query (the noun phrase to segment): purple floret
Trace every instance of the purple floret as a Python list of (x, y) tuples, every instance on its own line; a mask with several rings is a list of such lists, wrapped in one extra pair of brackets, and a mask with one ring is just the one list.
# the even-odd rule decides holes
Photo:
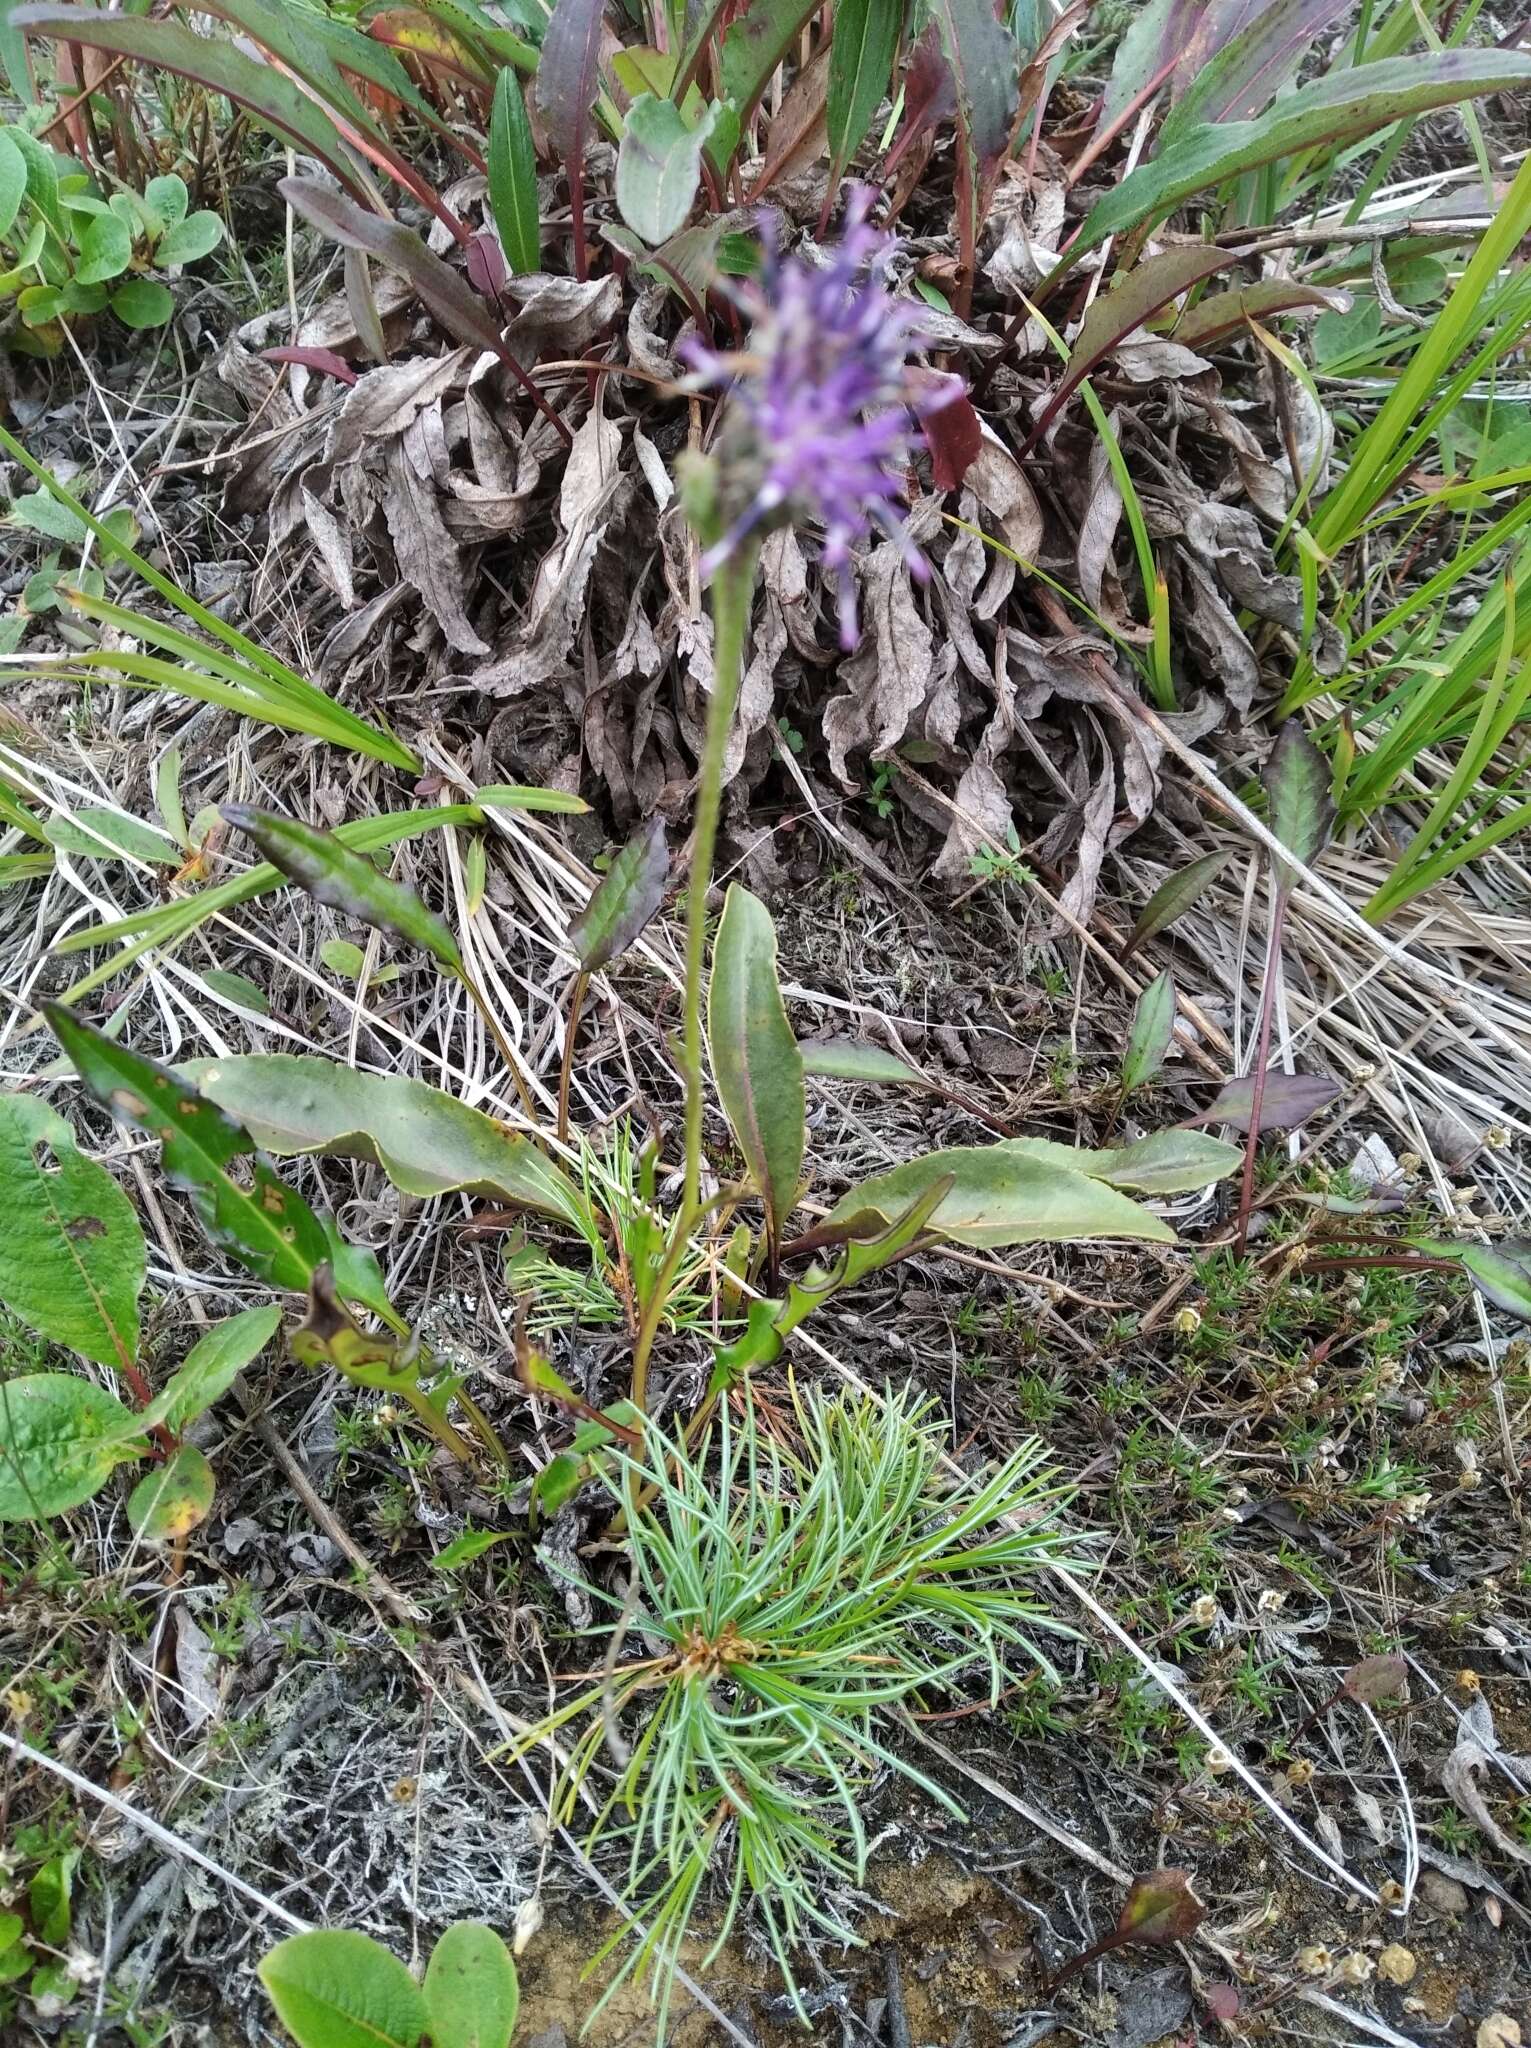
[(856, 597), (849, 565), (877, 526), (901, 547), (912, 573), (924, 577), (928, 566), (904, 530), (902, 472), (914, 441), (913, 422), (958, 395), (958, 380), (930, 380), (916, 388), (909, 359), (927, 338), (923, 310), (892, 295), (884, 281), (896, 242), (866, 222), (873, 193), (861, 185), (852, 189), (842, 238), (823, 268), (777, 251), (772, 221), (767, 220), (765, 261), (759, 279), (735, 289), (735, 298), (753, 322), (746, 352), (735, 357), (693, 341), (685, 352), (700, 385), (724, 388), (744, 416), (753, 495), (728, 532), (703, 558), (708, 575), (750, 534), (795, 514), (816, 519), (824, 529), (823, 563), (838, 578), (840, 637), (845, 649), (857, 644)]

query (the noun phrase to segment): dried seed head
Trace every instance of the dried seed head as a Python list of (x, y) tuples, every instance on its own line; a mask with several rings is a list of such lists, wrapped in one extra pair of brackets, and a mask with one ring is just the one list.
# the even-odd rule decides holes
[(1470, 1667), (1464, 1667), (1457, 1673), (1456, 1682), (1459, 1688), (1470, 1695), (1477, 1695), (1482, 1690), (1482, 1681), (1478, 1673)]
[(1413, 1952), (1400, 1944), (1393, 1943), (1384, 1948), (1377, 1959), (1377, 1975), (1384, 1981), (1397, 1986), (1402, 1986), (1411, 1982), (1416, 1973), (1417, 1965)]
[(1304, 1975), (1316, 1978), (1327, 1976), (1333, 1967), (1333, 1958), (1327, 1947), (1320, 1944), (1304, 1947), (1297, 1956), (1297, 1966)]
[(1205, 1593), (1196, 1599), (1191, 1605), (1187, 1613), (1187, 1620), (1190, 1625), (1198, 1627), (1209, 1627), (1218, 1615), (1218, 1603), (1215, 1597)]
[(1396, 1880), (1388, 1879), (1379, 1888), (1379, 1898), (1382, 1905), (1390, 1911), (1396, 1911), (1403, 1906), (1406, 1895), (1403, 1885)]
[(1309, 1759), (1297, 1759), (1287, 1766), (1285, 1774), (1288, 1784), (1295, 1788), (1303, 1788), (1312, 1783), (1316, 1775), (1315, 1765)]
[(1193, 1306), (1186, 1306), (1179, 1310), (1173, 1320), (1173, 1327), (1178, 1336), (1189, 1337), (1195, 1335), (1202, 1326), (1202, 1318), (1200, 1312)]
[(1480, 2023), (1476, 2033), (1476, 2048), (1520, 2048), (1522, 2034), (1518, 2022), (1509, 2015), (1502, 2012), (1496, 2012), (1491, 2014)]
[(1507, 1129), (1501, 1126), (1496, 1125), (1488, 1128), (1483, 1135), (1483, 1143), (1489, 1150), (1498, 1151), (1506, 1149), (1510, 1143), (1510, 1135)]
[(1420, 1521), (1428, 1508), (1433, 1496), (1428, 1490), (1406, 1493), (1400, 1497), (1398, 1504), (1404, 1519), (1412, 1524)]
[(1369, 1981), (1375, 1972), (1373, 1960), (1358, 1949), (1347, 1953), (1339, 1964), (1338, 1977), (1342, 1983), (1353, 1986), (1360, 1986)]
[(1208, 1773), (1215, 1776), (1225, 1775), (1233, 1769), (1233, 1759), (1229, 1751), (1221, 1745), (1214, 1745), (1208, 1752), (1204, 1762)]
[(539, 1895), (534, 1895), (521, 1902), (516, 1911), (512, 1943), (513, 1955), (520, 1957), (543, 1925), (544, 1914)]
[(1258, 1611), (1268, 1614), (1279, 1613), (1284, 1606), (1286, 1601), (1286, 1593), (1273, 1587), (1261, 1590), (1257, 1600)]

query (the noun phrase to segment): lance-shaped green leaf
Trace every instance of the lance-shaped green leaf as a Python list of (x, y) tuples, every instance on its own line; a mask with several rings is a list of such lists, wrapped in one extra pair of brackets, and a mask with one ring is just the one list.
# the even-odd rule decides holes
[(371, 1937), (354, 1930), (315, 1930), (283, 1939), (257, 1964), (257, 1973), (282, 2024), (302, 2048), (416, 2048), (429, 2023), (423, 1991), (400, 1960)]
[(1159, 1072), (1173, 1040), (1176, 1009), (1176, 994), (1172, 975), (1166, 969), (1144, 989), (1135, 1008), (1122, 1063), (1121, 1088), (1124, 1096), (1147, 1083)]
[(624, 221), (650, 245), (660, 244), (683, 228), (699, 188), (703, 150), (713, 132), (714, 116), (710, 109), (693, 127), (671, 101), (644, 92), (633, 99), (627, 113), (616, 165), (615, 194)]
[[(1267, 764), (1264, 777), (1271, 829), (1284, 848), (1303, 866), (1309, 866), (1328, 841), (1336, 815), (1331, 793), (1332, 771), (1326, 757), (1309, 739), (1300, 720), (1293, 718), (1284, 723)], [(1289, 888), (1294, 878), (1282, 863), (1282, 887)]]
[(742, 122), (747, 120), (775, 71), (790, 54), (805, 23), (817, 10), (817, 0), (752, 0), (730, 24), (722, 39), (720, 66), (723, 95), (732, 103)]
[(830, 1210), (829, 1225), (869, 1212), (892, 1218), (937, 1179), (951, 1179), (951, 1188), (931, 1218), (930, 1227), (942, 1237), (964, 1245), (994, 1248), (1028, 1243), (1120, 1238), (1172, 1243), (1174, 1232), (1162, 1221), (1101, 1180), (1023, 1149), (1026, 1141), (1008, 1141), (989, 1147), (949, 1148), (925, 1155), (853, 1188)]
[(459, 1921), (448, 1927), (437, 1942), (427, 1966), (423, 1986), (432, 2048), (507, 2048), (519, 2010), (519, 1989), (515, 1964), (505, 1942), (491, 1926), (473, 1921)]
[(135, 1361), (139, 1337), (139, 1298), (146, 1274), (143, 1234), (131, 1204), (107, 1170), (79, 1153), (69, 1124), (45, 1103), (31, 1095), (0, 1094), (0, 1301), (32, 1329), (94, 1361), (121, 1371)]
[(1090, 250), (1112, 236), (1164, 219), (1188, 198), (1282, 158), (1315, 147), (1334, 147), (1389, 127), (1393, 122), (1489, 93), (1518, 91), (1531, 83), (1531, 56), (1476, 47), (1392, 58), (1354, 68), (1331, 69), (1322, 78), (1285, 95), (1268, 113), (1254, 120), (1223, 122), (1196, 127), (1128, 176), (1096, 203), (1069, 249), (1042, 286), (1048, 291)]
[(849, 1038), (800, 1041), (800, 1050), (805, 1074), (815, 1078), (928, 1088), (936, 1086), (929, 1079), (896, 1055), (873, 1043)]
[(462, 955), (450, 930), (408, 887), (381, 874), (371, 862), (330, 833), (246, 804), (223, 805), (222, 814), (229, 823), (249, 834), (272, 865), (321, 903), (420, 946), (453, 974), (463, 974)]
[(258, 122), (310, 151), (360, 198), (365, 193), (339, 131), (320, 105), (274, 66), (244, 53), (228, 39), (203, 36), (181, 23), (90, 7), (34, 4), (13, 9), (11, 25), (37, 35), (65, 40), (141, 60), (151, 67), (185, 76), (243, 106)]
[(535, 150), (521, 85), (514, 69), (507, 65), (499, 72), (494, 89), (487, 158), (490, 205), (505, 257), (513, 274), (531, 275), (540, 269), (540, 216)]
[(720, 1099), (758, 1192), (765, 1203), (771, 1241), (779, 1245), (783, 1224), (795, 1202), (804, 1151), (806, 1105), (802, 1056), (787, 1017), (777, 976), (777, 938), (771, 916), (759, 899), (735, 883), (729, 887), (713, 953), (707, 1024), (712, 1067)]
[(1079, 1173), (1132, 1193), (1160, 1197), (1196, 1191), (1234, 1172), (1242, 1155), (1238, 1147), (1198, 1131), (1174, 1128), (1152, 1133), (1123, 1147), (1099, 1149), (1077, 1148), (1036, 1137), (1005, 1141), (1016, 1154)]
[(129, 1497), (126, 1511), (130, 1528), (144, 1541), (158, 1545), (177, 1541), (205, 1521), (212, 1508), (215, 1492), (215, 1478), (205, 1455), (193, 1445), (181, 1445), (171, 1457), (144, 1476)]
[(866, 136), (877, 109), (889, 90), (906, 0), (840, 0), (833, 13), (826, 112), (832, 183), (838, 183)]
[(42, 1373), (0, 1382), (0, 1523), (44, 1518), (67, 1511), (97, 1492), (118, 1464), (136, 1460), (143, 1447), (126, 1441), (133, 1434), (131, 1412), (111, 1394), (69, 1374)]
[(1167, 878), (1153, 894), (1139, 916), (1128, 939), (1124, 954), (1129, 955), (1157, 935), (1197, 903), (1232, 857), (1230, 851), (1219, 851), (1200, 857)]
[(423, 1082), (404, 1077), (369, 1074), (309, 1055), (261, 1054), (190, 1063), (186, 1069), (200, 1093), (241, 1124), (262, 1148), (279, 1158), (319, 1154), (376, 1162), (400, 1191), (425, 1199), (462, 1190), (562, 1219), (594, 1243), (600, 1231), (575, 1183), (533, 1144), (480, 1111)]
[(569, 943), (584, 974), (598, 973), (633, 945), (660, 908), (670, 868), (663, 819), (656, 813), (624, 846), (569, 927)]
[(1409, 1239), (1415, 1248), (1430, 1255), (1455, 1261), (1468, 1275), (1478, 1292), (1490, 1303), (1523, 1322), (1531, 1323), (1531, 1239), (1505, 1239), (1494, 1245), (1470, 1244), (1424, 1238)]
[[(303, 1199), (280, 1181), (249, 1135), (212, 1102), (202, 1099), (170, 1072), (123, 1047), (58, 1004), (47, 1003), (43, 1012), (86, 1086), (118, 1119), (160, 1140), (166, 1173), (188, 1193), (206, 1234), (253, 1272), (278, 1288), (306, 1292), (316, 1268), (329, 1256), (324, 1228)], [(230, 1169), (246, 1159), (253, 1162), (245, 1186)]]
[(279, 1328), (282, 1313), (276, 1305), (247, 1309), (212, 1326), (203, 1334), (176, 1372), (144, 1410), (133, 1417), (133, 1427), (139, 1434), (160, 1423), (177, 1437), (227, 1391), (242, 1370), (265, 1348)]

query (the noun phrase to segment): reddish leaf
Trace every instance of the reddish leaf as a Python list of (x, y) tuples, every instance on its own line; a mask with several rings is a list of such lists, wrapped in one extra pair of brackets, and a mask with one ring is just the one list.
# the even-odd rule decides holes
[(1205, 1917), (1205, 1908), (1193, 1891), (1190, 1873), (1177, 1867), (1160, 1868), (1134, 1880), (1119, 1915), (1116, 1931), (1119, 1938), (1139, 1943), (1168, 1944), (1191, 1938)]
[(277, 363), (298, 365), (334, 378), (348, 386), (357, 383), (357, 372), (351, 364), (332, 350), (315, 346), (282, 345), (260, 351), (263, 359)]
[(604, 22), (604, 0), (557, 0), (545, 32), (535, 83), (535, 98), (550, 140), (571, 176), (578, 173), (584, 162), (586, 130), (599, 87), (598, 62)]
[(1353, 303), (1352, 295), (1342, 289), (1272, 278), (1206, 296), (1179, 317), (1170, 333), (1170, 338), (1195, 351), (1230, 333), (1245, 331), (1250, 318), (1263, 321), (1278, 314), (1298, 311), (1315, 314), (1327, 311), (1348, 311)]
[[(1324, 1075), (1291, 1074), (1272, 1068), (1266, 1072), (1260, 1117), (1260, 1133), (1294, 1128), (1326, 1108), (1342, 1091), (1339, 1083)], [(1253, 1105), (1254, 1076), (1246, 1075), (1227, 1082), (1207, 1110), (1187, 1121), (1188, 1127), (1221, 1122), (1248, 1133)]]
[(1402, 1691), (1407, 1679), (1407, 1663), (1399, 1654), (1380, 1654), (1361, 1659), (1346, 1672), (1340, 1691), (1353, 1701), (1371, 1704), (1397, 1696)]
[(926, 416), (922, 423), (924, 436), (932, 457), (932, 478), (936, 489), (943, 492), (959, 489), (969, 468), (976, 459), (982, 446), (982, 425), (968, 395), (964, 392)]
[(1074, 390), (1113, 348), (1157, 311), (1204, 278), (1228, 267), (1229, 253), (1216, 246), (1196, 244), (1167, 250), (1138, 262), (1116, 286), (1096, 300), (1082, 322), (1058, 388), (1027, 439), (1026, 448), (1035, 445)]
[(472, 237), (466, 248), (466, 274), (473, 289), (486, 298), (497, 298), (506, 280), (506, 267), (498, 240), (494, 235), (482, 231)]
[(950, 67), (945, 59), (937, 32), (931, 27), (916, 46), (904, 79), (904, 111), (900, 128), (883, 166), (885, 175), (890, 177), (898, 162), (922, 135), (952, 114), (956, 107), (956, 84)]

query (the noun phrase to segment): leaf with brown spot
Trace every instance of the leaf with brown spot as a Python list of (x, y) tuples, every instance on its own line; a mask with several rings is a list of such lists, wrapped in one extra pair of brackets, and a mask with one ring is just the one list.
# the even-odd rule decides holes
[(139, 1339), (139, 1297), (145, 1278), (145, 1242), (133, 1206), (106, 1169), (78, 1152), (70, 1125), (39, 1097), (23, 1094), (0, 1094), (0, 1300), (28, 1327), (102, 1365), (121, 1371), (134, 1365)]
[(216, 1490), (213, 1472), (204, 1453), (187, 1443), (142, 1479), (129, 1497), (126, 1513), (130, 1527), (145, 1543), (164, 1544), (181, 1539), (207, 1519)]
[[(280, 1181), (249, 1135), (209, 1101), (200, 1098), (171, 1073), (86, 1024), (61, 1004), (47, 1003), (43, 1012), (88, 1090), (120, 1119), (160, 1141), (165, 1169), (172, 1182), (186, 1191), (207, 1235), (259, 1277), (278, 1288), (306, 1292), (316, 1268), (329, 1256), (323, 1225), (299, 1195)], [(230, 1167), (246, 1159), (253, 1163), (248, 1188), (234, 1178)]]
[(221, 807), (226, 822), (249, 834), (270, 862), (317, 901), (420, 946), (450, 972), (461, 975), (464, 965), (454, 937), (440, 918), (427, 909), (413, 890), (381, 874), (369, 859), (351, 849), (332, 834), (250, 805), (231, 804)]

